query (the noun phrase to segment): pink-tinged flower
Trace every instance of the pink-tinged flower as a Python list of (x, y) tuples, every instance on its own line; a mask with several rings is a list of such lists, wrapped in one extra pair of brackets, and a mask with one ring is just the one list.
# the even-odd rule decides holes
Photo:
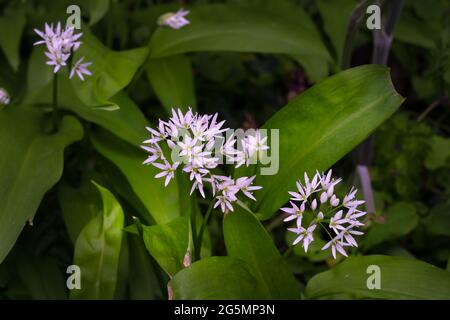
[(218, 207), (220, 204), (222, 212), (226, 213), (229, 211), (234, 211), (232, 204), (231, 206), (231, 202), (225, 195), (221, 195), (221, 196), (216, 197), (216, 203), (214, 204), (214, 208)]
[(261, 186), (253, 186), (252, 183), (256, 176), (253, 176), (249, 178), (247, 177), (241, 177), (236, 180), (236, 185), (244, 195), (253, 200), (256, 201), (256, 199), (253, 195), (252, 191), (258, 190), (262, 188)]
[(306, 229), (302, 227), (296, 228), (288, 228), (288, 230), (295, 233), (299, 236), (294, 240), (293, 245), (295, 245), (301, 241), (303, 240), (303, 246), (306, 253), (307, 251), (310, 243), (314, 240), (313, 236), (313, 232), (315, 229), (317, 225), (316, 224), (312, 224)]
[(348, 257), (348, 256), (343, 247), (344, 246), (348, 245), (347, 244), (340, 242), (341, 237), (337, 236), (328, 242), (322, 249), (322, 250), (326, 250), (327, 248), (331, 247), (332, 254), (335, 260), (336, 258), (336, 252), (338, 252), (342, 254), (343, 256)]
[(301, 227), (303, 217), (303, 213), (305, 209), (305, 205), (304, 201), (299, 208), (294, 202), (290, 201), (290, 203), (292, 207), (290, 209), (289, 207), (279, 209), (289, 214), (290, 215), (283, 220), (284, 222), (288, 222), (293, 220), (296, 219), (297, 228)]
[(243, 142), (244, 147), (244, 151), (247, 153), (247, 157), (245, 158), (249, 159), (255, 156), (256, 155), (260, 156), (260, 153), (269, 149), (267, 145), (267, 137), (261, 137), (261, 132), (258, 130), (256, 130), (255, 135), (249, 135)]
[(155, 144), (155, 145), (151, 147), (149, 146), (141, 146), (142, 149), (146, 150), (150, 154), (148, 158), (142, 163), (144, 164), (150, 164), (161, 158), (163, 158), (163, 154), (161, 148), (160, 149), (159, 145)]
[(167, 26), (173, 29), (179, 29), (189, 24), (190, 22), (185, 18), (189, 13), (189, 11), (185, 10), (182, 8), (175, 13), (170, 12), (163, 15), (158, 19), (158, 24), (163, 26)]
[(1, 88), (0, 89), (0, 104), (4, 105), (8, 105), (10, 102), (10, 98), (8, 93), (5, 89)]
[[(232, 210), (232, 203), (238, 200), (238, 197), (242, 195), (256, 201), (253, 192), (262, 188), (253, 184), (255, 177), (240, 177), (235, 180), (230, 177), (215, 175), (211, 172), (220, 164), (218, 156), (226, 152), (227, 156), (237, 154), (242, 151), (236, 150), (237, 139), (231, 138), (225, 141), (221, 134), (228, 129), (223, 127), (225, 121), (217, 121), (218, 115), (203, 115), (193, 112), (190, 107), (185, 113), (178, 109), (172, 109), (172, 115), (168, 121), (159, 120), (157, 129), (149, 127), (145, 128), (151, 133), (150, 139), (145, 140), (142, 148), (150, 154), (143, 164), (152, 164), (163, 171), (157, 177), (167, 176), (166, 185), (173, 175), (169, 168), (174, 172), (179, 163), (183, 172), (188, 173), (192, 184), (191, 193), (197, 189), (205, 199), (205, 184), (211, 187), (216, 207), (220, 206), (224, 213)], [(171, 151), (171, 159), (166, 159), (162, 151), (165, 142)], [(174, 168), (170, 163), (178, 163)], [(248, 138), (244, 136), (241, 141)]]
[(79, 59), (72, 68), (70, 73), (69, 78), (71, 78), (74, 76), (75, 72), (81, 80), (84, 81), (84, 79), (83, 75), (92, 75), (92, 73), (86, 68), (91, 65), (92, 65), (92, 62), (82, 63), (84, 59), (84, 57), (83, 57)]
[(344, 206), (348, 208), (354, 208), (360, 205), (365, 203), (365, 201), (355, 199), (355, 197), (357, 190), (356, 188), (352, 187), (349, 193), (344, 197), (343, 202), (343, 206)]
[(291, 206), (279, 209), (290, 215), (283, 220), (286, 222), (296, 220), (297, 228), (288, 228), (289, 231), (297, 232), (299, 236), (294, 243), (295, 246), (301, 240), (306, 241), (305, 251), (310, 242), (314, 240), (312, 233), (316, 227), (312, 228), (310, 236), (305, 240), (308, 231), (302, 225), (306, 215), (311, 215), (307, 221), (312, 221), (310, 225), (315, 225), (319, 224), (324, 227), (331, 238), (331, 230), (336, 234), (323, 249), (331, 248), (333, 257), (336, 257), (336, 251), (346, 256), (344, 246), (351, 246), (356, 247), (357, 243), (354, 236), (364, 234), (355, 229), (364, 225), (359, 219), (367, 213), (357, 209), (363, 202), (356, 199), (356, 189), (352, 188), (350, 192), (344, 199), (342, 205), (340, 200), (334, 193), (334, 188), (342, 179), (332, 179), (331, 170), (324, 174), (317, 173), (311, 180), (305, 172), (304, 177), (304, 182), (300, 180), (296, 182), (297, 191), (293, 192), (289, 191), (291, 198), (289, 202)]
[(348, 222), (348, 220), (344, 218), (343, 220), (342, 218), (343, 214), (343, 210), (339, 210), (330, 220), (329, 226), (337, 235), (341, 230), (345, 230), (345, 227), (342, 225)]
[(170, 181), (170, 180), (174, 178), (174, 173), (178, 166), (178, 163), (174, 163), (172, 166), (167, 160), (164, 164), (156, 163), (152, 163), (155, 167), (163, 171), (155, 175), (155, 178), (160, 178), (165, 176), (166, 177), (165, 182), (165, 186), (167, 186)]
[[(75, 29), (71, 27), (62, 28), (60, 22), (58, 22), (55, 28), (51, 25), (45, 23), (44, 32), (37, 29), (33, 30), (43, 39), (34, 43), (34, 45), (38, 45), (45, 44), (47, 50), (45, 54), (49, 60), (45, 63), (48, 65), (53, 66), (53, 72), (56, 73), (63, 67), (67, 66), (67, 62), (72, 54), (79, 49), (81, 43), (79, 40), (83, 33), (75, 33)], [(83, 58), (79, 60), (70, 73), (70, 79), (75, 72), (83, 81), (83, 74), (92, 75), (87, 68), (91, 63), (81, 63)]]

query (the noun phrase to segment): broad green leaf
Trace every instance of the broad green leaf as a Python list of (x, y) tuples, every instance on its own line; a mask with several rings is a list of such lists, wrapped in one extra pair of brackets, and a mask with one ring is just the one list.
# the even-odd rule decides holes
[(425, 165), (427, 169), (434, 170), (438, 168), (443, 167), (449, 162), (450, 156), (450, 139), (446, 138), (436, 135), (434, 135), (431, 140), (431, 150), (427, 155), (425, 159)]
[(80, 57), (85, 57), (85, 61), (91, 61), (92, 65), (88, 68), (94, 75), (87, 77), (84, 82), (79, 78), (74, 79), (72, 83), (79, 98), (88, 106), (97, 106), (112, 103), (108, 100), (129, 84), (138, 69), (144, 62), (148, 53), (148, 47), (134, 49), (123, 51), (113, 51), (107, 48), (97, 39), (90, 32), (85, 29), (80, 48), (74, 55), (74, 61), (77, 61)]
[(343, 52), (347, 28), (352, 11), (358, 1), (354, 0), (335, 0), (331, 1), (321, 0), (316, 3), (322, 17), (325, 31), (330, 39), (336, 52), (337, 62), (340, 66)]
[[(310, 299), (325, 298), (330, 295), (339, 294), (349, 294), (355, 297), (362, 298), (387, 299), (450, 299), (450, 273), (424, 262), (407, 258), (376, 255), (368, 256), (351, 257), (330, 270), (316, 275), (307, 283), (306, 294)], [(378, 266), (380, 269), (380, 274), (381, 288), (369, 290), (367, 286), (368, 279), (374, 272), (368, 273), (367, 270), (369, 266)]]
[(225, 215), (223, 223), (224, 237), (228, 255), (230, 257), (244, 260), (249, 266), (258, 283), (261, 295), (266, 299), (300, 299), (300, 289), (298, 284), (287, 264), (279, 253), (270, 236), (258, 220), (253, 214), (239, 208), (235, 208), (236, 212), (231, 212)]
[(311, 57), (309, 59), (320, 59), (325, 66), (329, 60), (329, 54), (322, 42), (319, 34), (307, 14), (298, 6), (283, 6), (279, 9), (275, 6), (242, 6), (215, 4), (194, 7), (190, 10), (189, 19), (191, 23), (187, 26), (178, 30), (162, 27), (156, 30), (150, 42), (150, 54), (152, 58), (163, 57), (187, 52), (204, 51), (228, 51), (274, 53)]
[(138, 236), (132, 234), (128, 236), (129, 249), (130, 253), (129, 287), (130, 299), (135, 300), (163, 299), (163, 295), (158, 279), (158, 274), (159, 270), (155, 267), (142, 241)]
[(88, 181), (84, 181), (78, 190), (64, 183), (59, 183), (58, 194), (59, 204), (60, 204), (64, 221), (70, 237), (73, 243), (75, 243), (78, 236), (81, 231), (88, 222), (98, 215), (101, 209), (101, 199), (96, 188)]
[[(194, 208), (188, 209), (188, 206), (195, 204), (192, 202), (185, 205), (185, 211), (182, 216), (174, 219), (168, 223), (151, 226), (143, 226), (143, 232), (144, 242), (147, 249), (150, 254), (158, 263), (165, 272), (172, 277), (174, 275), (183, 268), (183, 261), (189, 246), (189, 238), (191, 235), (191, 225), (189, 221), (192, 209), (195, 211), (197, 221), (196, 226), (197, 234), (200, 230), (203, 219), (199, 211)], [(211, 247), (210, 238), (206, 229), (203, 237), (202, 246), (200, 250), (200, 257), (211, 256), (210, 245)]]
[(150, 59), (146, 66), (146, 71), (147, 77), (153, 89), (166, 110), (171, 115), (171, 108), (179, 108), (186, 111), (190, 105), (194, 110), (196, 107), (196, 101), (193, 76), (190, 60), (185, 55), (177, 55), (158, 59)]
[(113, 299), (116, 291), (123, 232), (124, 222), (124, 215), (120, 205), (110, 191), (96, 184), (101, 196), (103, 204), (102, 212), (101, 212), (85, 226), (79, 235), (75, 245), (74, 264), (79, 266), (82, 274), (81, 283), (81, 289), (71, 291), (70, 296), (73, 299)]
[(63, 168), (63, 152), (65, 147), (82, 137), (83, 130), (79, 122), (72, 116), (63, 117), (58, 133), (51, 135), (41, 134), (40, 127), (42, 113), (37, 110), (24, 107), (15, 106), (14, 108), (7, 108), (0, 112), (0, 148), (2, 152), (0, 159), (0, 260), (1, 263), (14, 244), (27, 220), (33, 217), (44, 195), (61, 177)]
[(2, 32), (0, 39), (0, 48), (2, 48), (5, 55), (13, 69), (17, 72), (19, 65), (20, 61), (19, 52), (20, 43), (22, 36), (23, 29), (25, 25), (26, 21), (25, 14), (25, 9), (23, 5), (22, 5), (7, 8), (5, 11), (3, 16), (0, 16), (0, 30), (7, 30), (7, 32)]
[(143, 226), (143, 236), (146, 248), (153, 257), (167, 274), (172, 277), (180, 270), (183, 268), (183, 260), (188, 248), (189, 233), (188, 224), (189, 217), (185, 215), (174, 219), (170, 222), (166, 224), (160, 224), (152, 226)]
[(386, 215), (384, 224), (373, 224), (365, 236), (364, 235), (361, 241), (361, 246), (364, 248), (369, 248), (386, 241), (393, 240), (406, 235), (412, 231), (417, 226), (419, 219), (414, 205), (408, 203), (400, 202), (390, 207)]
[(174, 300), (226, 300), (230, 299), (235, 300), (244, 300), (257, 299), (261, 297), (257, 287), (256, 280), (252, 275), (250, 269), (244, 261), (228, 257), (209, 257), (194, 263), (189, 267), (182, 270), (175, 275), (173, 279), (169, 282), (169, 286), (172, 290)]
[[(279, 130), (279, 143), (273, 142), (271, 153), (279, 155), (279, 163), (271, 163), (272, 168), (278, 168), (278, 172), (274, 175), (260, 175), (259, 169), (255, 184), (264, 187), (257, 194), (258, 201), (255, 210), (262, 219), (267, 219), (289, 199), (288, 191), (295, 189), (295, 181), (302, 177), (304, 172), (312, 173), (318, 170), (326, 170), (366, 138), (374, 129), (395, 112), (404, 99), (394, 90), (389, 75), (389, 69), (381, 66), (367, 65), (350, 69), (328, 78), (306, 91), (279, 111), (264, 125), (262, 129)], [(237, 172), (247, 175), (253, 174), (250, 169), (244, 169)]]
[[(61, 70), (58, 74), (58, 97), (60, 108), (70, 110), (87, 120), (103, 127), (122, 139), (134, 145), (139, 145), (145, 137), (145, 127), (148, 123), (144, 116), (137, 106), (124, 92), (120, 92), (109, 98), (109, 102), (115, 106), (119, 106), (119, 109), (112, 111), (86, 105), (75, 93), (71, 83), (75, 79), (69, 80), (67, 70)], [(27, 95), (25, 99), (26, 103), (31, 104), (50, 104), (52, 101), (52, 95), (53, 91), (52, 87), (53, 76), (52, 69), (44, 63), (46, 59), (42, 46), (34, 48), (30, 59), (27, 77)]]
[(181, 211), (179, 200), (179, 191), (177, 179), (172, 180), (168, 186), (164, 188), (164, 180), (153, 178), (159, 171), (151, 165), (144, 165), (142, 164), (146, 157), (145, 152), (104, 133), (99, 133), (92, 136), (92, 141), (97, 151), (116, 165), (125, 176), (133, 190), (148, 210), (157, 224), (161, 224), (166, 223), (179, 216)]

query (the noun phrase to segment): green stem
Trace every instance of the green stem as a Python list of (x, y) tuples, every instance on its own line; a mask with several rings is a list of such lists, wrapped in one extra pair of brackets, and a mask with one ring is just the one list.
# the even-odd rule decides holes
[(207, 211), (203, 219), (202, 223), (197, 239), (195, 246), (197, 249), (195, 257), (195, 261), (200, 259), (200, 254), (203, 238), (204, 232), (206, 228), (206, 226), (208, 222), (212, 211), (213, 211), (214, 199), (212, 199), (209, 206)]
[(330, 240), (334, 238), (330, 233), (326, 227), (320, 222), (319, 221), (320, 226), (326, 231), (330, 238)]
[(197, 256), (197, 251), (199, 251), (197, 247), (197, 238), (196, 217), (196, 210), (191, 209), (190, 220), (190, 232), (189, 245), (188, 249), (190, 256), (195, 258), (191, 261), (192, 262), (196, 261), (195, 257)]
[(52, 115), (53, 119), (54, 131), (56, 132), (58, 129), (58, 80), (57, 73), (54, 74), (53, 85), (53, 96), (52, 100), (53, 108)]

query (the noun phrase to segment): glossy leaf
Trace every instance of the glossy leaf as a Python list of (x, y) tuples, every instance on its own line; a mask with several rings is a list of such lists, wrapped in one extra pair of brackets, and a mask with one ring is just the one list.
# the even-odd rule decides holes
[(70, 187), (69, 185), (63, 183), (59, 184), (58, 197), (66, 227), (73, 243), (75, 243), (79, 234), (86, 224), (95, 217), (101, 211), (102, 205), (101, 199), (95, 186), (89, 181), (85, 181), (78, 189)]
[(113, 51), (107, 48), (89, 32), (85, 32), (82, 39), (83, 43), (74, 56), (74, 62), (82, 57), (86, 57), (84, 61), (91, 61), (92, 65), (88, 69), (94, 74), (88, 77), (83, 81), (77, 78), (73, 81), (75, 91), (81, 100), (88, 106), (96, 106), (110, 103), (109, 99), (129, 84), (138, 69), (144, 62), (148, 53), (147, 47), (134, 49), (123, 51)]
[[(386, 299), (450, 299), (450, 273), (424, 262), (407, 258), (375, 255), (369, 256), (351, 257), (332, 269), (315, 276), (307, 283), (306, 294), (310, 299), (323, 298), (331, 295), (340, 294), (349, 294), (355, 297), (363, 298)], [(368, 278), (372, 275), (373, 271), (367, 273), (367, 268), (374, 265), (380, 267), (380, 274), (381, 288), (377, 289), (369, 290), (367, 286)]]
[(172, 181), (167, 187), (164, 187), (164, 180), (154, 178), (158, 171), (154, 166), (143, 165), (142, 163), (146, 158), (145, 152), (103, 133), (93, 135), (92, 140), (95, 147), (102, 155), (116, 165), (125, 176), (133, 190), (148, 210), (156, 223), (161, 224), (169, 222), (180, 215), (179, 193), (177, 180)]
[(266, 299), (300, 299), (300, 288), (290, 269), (276, 248), (270, 236), (258, 220), (253, 214), (236, 207), (235, 212), (228, 213), (224, 218), (223, 226), (225, 242), (228, 254), (230, 257), (244, 260), (249, 266), (258, 283), (261, 295)]
[(154, 58), (194, 51), (226, 51), (276, 53), (311, 57), (311, 59), (321, 59), (322, 63), (326, 65), (329, 59), (328, 51), (320, 40), (320, 36), (310, 19), (300, 6), (283, 6), (280, 11), (274, 6), (239, 6), (215, 4), (193, 7), (189, 16), (190, 25), (178, 30), (173, 30), (169, 28), (160, 28), (156, 30), (150, 42), (150, 55)]
[(166, 273), (172, 277), (180, 270), (183, 268), (183, 260), (188, 248), (189, 232), (188, 216), (181, 216), (166, 224), (160, 224), (152, 226), (143, 226), (143, 236), (146, 248)]
[[(258, 202), (254, 211), (263, 219), (267, 219), (289, 199), (288, 191), (295, 189), (295, 181), (302, 177), (304, 172), (313, 173), (317, 170), (326, 170), (366, 138), (374, 129), (395, 112), (404, 99), (395, 91), (390, 80), (388, 69), (381, 66), (367, 65), (350, 69), (328, 78), (306, 91), (283, 108), (267, 121), (263, 128), (270, 130), (279, 130), (279, 148), (274, 144), (271, 152), (276, 152), (279, 156), (278, 172), (274, 175), (258, 175), (254, 183), (264, 188), (257, 193)], [(237, 171), (245, 175), (252, 175), (251, 169)]]
[(228, 257), (209, 257), (196, 262), (189, 267), (184, 269), (177, 273), (173, 279), (169, 282), (169, 286), (172, 290), (174, 300), (224, 300), (231, 299), (236, 300), (243, 299), (247, 300), (260, 298), (261, 294), (257, 289), (256, 280), (252, 275), (250, 269), (244, 261)]
[(179, 108), (186, 111), (190, 105), (194, 110), (196, 107), (196, 100), (194, 87), (194, 83), (191, 64), (189, 59), (183, 55), (177, 55), (158, 59), (150, 59), (147, 64), (146, 69), (147, 77), (153, 89), (166, 110), (171, 115), (171, 108)]
[(56, 134), (48, 135), (41, 133), (40, 124), (42, 117), (42, 113), (33, 109), (15, 106), (14, 108), (7, 108), (0, 112), (0, 148), (4, 156), (0, 157), (0, 217), (0, 262), (3, 260), (14, 244), (27, 220), (33, 217), (45, 193), (60, 179), (63, 168), (63, 152), (65, 147), (82, 137), (83, 130), (79, 122), (72, 116), (64, 117), (60, 125), (60, 129)]
[(84, 227), (79, 236), (75, 245), (74, 264), (79, 266), (82, 272), (81, 285), (81, 289), (71, 291), (71, 298), (76, 299), (114, 299), (116, 290), (123, 233), (124, 221), (124, 215), (120, 205), (112, 194), (106, 189), (96, 184), (102, 198), (103, 206), (102, 211)]
[[(120, 92), (108, 99), (111, 104), (120, 108), (112, 111), (86, 105), (76, 94), (71, 83), (73, 80), (68, 80), (68, 74), (66, 70), (61, 70), (58, 74), (58, 97), (60, 108), (70, 110), (87, 120), (103, 127), (122, 139), (134, 145), (139, 145), (145, 137), (146, 132), (145, 127), (148, 123), (144, 116), (137, 106), (124, 92)], [(28, 93), (25, 99), (26, 103), (31, 104), (38, 104), (51, 103), (52, 99), (52, 86), (53, 76), (52, 69), (44, 63), (46, 58), (42, 47), (36, 47), (33, 51), (30, 59), (27, 77), (27, 81)]]

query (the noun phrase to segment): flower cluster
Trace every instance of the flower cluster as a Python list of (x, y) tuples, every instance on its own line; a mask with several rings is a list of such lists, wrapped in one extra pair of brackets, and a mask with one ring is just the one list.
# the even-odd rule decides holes
[[(47, 49), (45, 53), (48, 59), (47, 65), (53, 66), (53, 71), (55, 74), (63, 67), (67, 66), (71, 54), (78, 50), (81, 44), (79, 40), (83, 33), (75, 33), (74, 27), (61, 28), (61, 23), (58, 22), (55, 29), (52, 25), (45, 24), (45, 30), (41, 31), (36, 29), (34, 31), (43, 39), (34, 43), (34, 45), (46, 44)], [(72, 67), (69, 78), (72, 78), (74, 74), (77, 74), (81, 80), (84, 80), (83, 75), (92, 75), (92, 73), (86, 68), (92, 64), (91, 62), (83, 63), (84, 57), (82, 57)]]
[(5, 89), (1, 88), (0, 89), (0, 104), (4, 105), (8, 105), (10, 102), (10, 98), (8, 93)]
[(249, 165), (258, 153), (268, 149), (266, 138), (261, 138), (261, 134), (257, 130), (254, 136), (248, 134), (240, 140), (241, 150), (237, 148), (237, 139), (233, 134), (228, 139), (224, 138), (223, 133), (230, 129), (223, 127), (225, 121), (218, 122), (217, 115), (203, 115), (193, 112), (190, 107), (186, 113), (172, 109), (172, 117), (167, 121), (159, 120), (157, 129), (146, 127), (151, 134), (151, 138), (145, 141), (142, 148), (150, 154), (143, 164), (151, 164), (162, 171), (154, 177), (159, 178), (165, 177), (165, 185), (167, 186), (178, 168), (183, 166), (182, 171), (188, 174), (192, 183), (191, 194), (196, 188), (205, 199), (204, 186), (208, 186), (216, 200), (214, 208), (220, 206), (223, 212), (233, 211), (232, 203), (238, 200), (237, 195), (240, 193), (255, 201), (252, 192), (261, 188), (252, 184), (255, 177), (241, 177), (236, 179), (226, 176), (214, 174), (213, 170), (217, 168), (224, 158), (230, 162), (235, 163), (237, 167), (245, 163)]
[(173, 29), (179, 29), (190, 23), (185, 17), (189, 14), (189, 11), (185, 10), (182, 8), (175, 13), (170, 12), (163, 15), (158, 19), (158, 24), (162, 26), (167, 26), (172, 28)]
[[(313, 233), (318, 224), (324, 228), (330, 237), (330, 241), (321, 250), (331, 249), (333, 257), (336, 259), (336, 251), (347, 257), (344, 247), (350, 246), (357, 247), (357, 243), (354, 236), (363, 234), (362, 232), (355, 229), (364, 225), (358, 219), (367, 213), (357, 208), (365, 202), (355, 198), (357, 190), (353, 186), (350, 191), (343, 199), (339, 199), (334, 193), (335, 187), (342, 179), (332, 179), (332, 169), (325, 174), (320, 174), (318, 171), (311, 181), (306, 173), (304, 175), (304, 182), (300, 181), (296, 182), (297, 191), (291, 192), (290, 207), (280, 209), (289, 215), (283, 220), (286, 222), (296, 220), (296, 228), (288, 228), (289, 231), (294, 232), (297, 236), (293, 243), (295, 245), (302, 241), (305, 252), (307, 251), (310, 244), (314, 239)], [(303, 215), (308, 215), (309, 226), (303, 226), (304, 222)]]

